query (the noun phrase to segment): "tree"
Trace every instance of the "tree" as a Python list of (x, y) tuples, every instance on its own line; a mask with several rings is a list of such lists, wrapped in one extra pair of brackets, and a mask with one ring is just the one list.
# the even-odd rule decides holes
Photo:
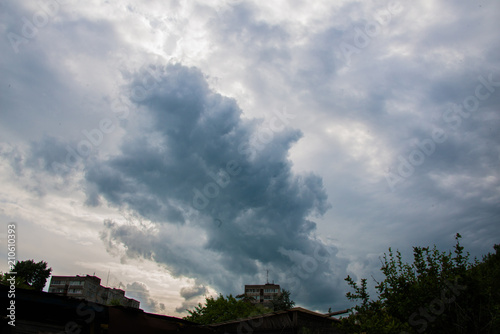
[(291, 292), (285, 289), (282, 289), (281, 293), (273, 297), (271, 301), (273, 308), (274, 311), (286, 310), (291, 309), (295, 305), (294, 301), (290, 299)]
[(457, 310), (458, 324), (465, 332), (472, 333), (478, 332), (485, 333), (500, 333), (500, 245), (494, 245), (495, 253), (490, 253), (483, 257), (482, 262), (476, 261), (475, 265), (469, 270), (464, 278), (464, 283), (468, 289), (459, 297), (460, 309)]
[(205, 305), (200, 304), (193, 310), (188, 310), (190, 315), (183, 318), (186, 320), (201, 324), (211, 324), (231, 320), (253, 316), (270, 312), (270, 310), (259, 305), (253, 305), (251, 302), (237, 299), (231, 295), (227, 296), (227, 300), (221, 293), (217, 298), (210, 297), (206, 297)]
[(246, 293), (243, 294), (238, 295), (234, 298), (236, 298), (247, 303), (252, 303), (256, 301), (256, 298)]
[(116, 299), (112, 299), (109, 304), (109, 305), (114, 306), (122, 306), (122, 304), (120, 300), (115, 298)]
[(14, 285), (16, 288), (29, 289), (33, 289), (31, 286), (26, 283), (24, 278), (19, 276), (6, 274), (0, 273), (0, 284), (10, 286), (11, 284), (10, 278), (14, 277)]
[(23, 279), (26, 283), (34, 289), (40, 291), (43, 289), (52, 270), (52, 268), (47, 268), (47, 262), (41, 261), (37, 263), (33, 260), (28, 260), (24, 261), (17, 261), (17, 262), (11, 271), (16, 273), (16, 277)]
[(343, 321), (342, 327), (349, 332), (392, 333), (410, 332), (415, 333), (425, 332), (430, 333), (499, 333), (500, 317), (500, 245), (494, 245), (496, 253), (485, 256), (482, 262), (469, 260), (469, 253), (465, 253), (459, 241), (461, 236), (457, 234), (454, 252), (441, 252), (435, 247), (413, 247), (414, 260), (412, 264), (403, 262), (399, 250), (394, 253), (389, 247), (389, 254), (384, 254), (381, 269), (386, 279), (376, 283), (376, 290), (379, 297), (371, 301), (367, 291), (366, 279), (362, 279), (360, 286), (349, 276), (345, 279), (355, 291), (345, 294), (348, 299), (361, 301), (361, 305), (355, 306), (351, 315)]

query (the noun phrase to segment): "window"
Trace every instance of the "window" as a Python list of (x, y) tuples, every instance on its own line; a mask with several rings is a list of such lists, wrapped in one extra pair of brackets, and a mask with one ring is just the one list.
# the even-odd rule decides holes
[(84, 285), (84, 282), (82, 281), (71, 281), (70, 280), (69, 285)]
[(60, 285), (65, 284), (65, 282), (60, 280), (52, 280), (51, 283), (53, 285)]
[(68, 293), (78, 294), (82, 294), (82, 290), (80, 289), (70, 289), (69, 288)]

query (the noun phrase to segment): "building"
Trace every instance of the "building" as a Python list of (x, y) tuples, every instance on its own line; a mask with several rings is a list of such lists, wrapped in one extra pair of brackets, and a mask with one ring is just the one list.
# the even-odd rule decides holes
[(139, 308), (140, 302), (136, 300), (125, 297), (125, 290), (106, 287), (100, 285), (101, 280), (99, 277), (87, 275), (85, 276), (80, 276), (52, 276), (48, 292), (60, 295), (81, 299), (88, 301), (105, 305), (115, 304), (135, 308)]
[(273, 298), (278, 296), (281, 294), (280, 285), (276, 284), (267, 283), (263, 285), (245, 285), (245, 290), (244, 294), (255, 299), (252, 303), (258, 303), (268, 306)]
[[(15, 309), (14, 313), (15, 327), (6, 321), (6, 313), (3, 314), (4, 321), (0, 325), (0, 333), (8, 334), (21, 333), (62, 333), (99, 334), (155, 334), (159, 333), (166, 334), (222, 334), (207, 326), (200, 325), (183, 319), (169, 316), (147, 313), (140, 309), (121, 306), (102, 305), (84, 300), (41, 291), (16, 288), (15, 293)], [(14, 299), (8, 297), (10, 289), (8, 285), (0, 284), (0, 308), (6, 311)]]
[(332, 314), (322, 314), (299, 307), (284, 311), (279, 311), (255, 316), (250, 318), (234, 320), (208, 325), (219, 333), (230, 334), (240, 334), (244, 333), (261, 334), (343, 334), (343, 331), (339, 329), (336, 325), (342, 323), (339, 319), (331, 317), (334, 314), (345, 313), (345, 311), (330, 313)]

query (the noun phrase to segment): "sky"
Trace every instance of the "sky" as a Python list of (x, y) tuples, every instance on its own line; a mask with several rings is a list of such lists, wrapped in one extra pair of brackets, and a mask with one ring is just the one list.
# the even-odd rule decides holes
[(296, 305), (321, 312), (354, 306), (344, 295), (349, 290), (344, 277), (367, 278), (371, 290), (381, 277), (381, 257), (391, 246), (411, 261), (413, 246), (436, 246), (442, 250), (453, 249), (456, 232), (462, 235), (461, 244), (475, 257), (491, 252), (500, 235), (500, 2), (483, 0), (462, 2), (448, 0), (404, 1), (258, 1), (244, 0), (182, 1), (150, 1), (0, 0), (0, 171), (1, 271), (7, 271), (7, 224), (16, 224), (16, 259), (48, 262), (54, 275), (97, 275), (104, 285), (121, 288), (146, 311), (180, 317), (207, 296), (243, 294), (245, 284), (276, 283), (289, 290)]

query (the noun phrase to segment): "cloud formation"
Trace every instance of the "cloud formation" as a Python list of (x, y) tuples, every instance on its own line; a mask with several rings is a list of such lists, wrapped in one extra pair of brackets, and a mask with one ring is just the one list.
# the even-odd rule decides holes
[[(160, 264), (162, 278), (140, 278), (153, 294), (168, 289), (169, 299), (161, 300), (171, 312), (184, 309), (198, 300), (180, 287), (189, 286), (224, 293), (241, 293), (245, 283), (265, 282), (267, 269), (271, 279), (292, 290), (292, 296), (300, 305), (324, 311), (346, 307), (344, 276), (376, 276), (380, 263), (377, 258), (391, 246), (411, 255), (411, 245), (436, 245), (442, 249), (452, 247), (454, 234), (459, 231), (472, 255), (484, 255), (497, 240), (500, 196), (500, 137), (499, 128), (500, 74), (498, 27), (499, 2), (471, 2), (431, 1), (419, 2), (352, 1), (280, 2), (244, 1), (128, 3), (119, 0), (101, 5), (72, 1), (5, 1), (0, 3), (0, 70), (0, 126), (1, 214), (5, 221), (26, 221), (58, 237), (97, 247), (92, 250), (116, 255), (116, 266), (139, 271), (138, 263)], [(23, 246), (28, 256), (39, 256), (39, 244)], [(12, 33), (28, 40), (12, 48)], [(47, 251), (61, 240), (49, 238), (43, 241)], [(50, 9), (44, 22), (44, 3), (60, 4)], [(126, 281), (135, 282), (141, 277), (128, 272)], [(62, 257), (60, 263), (75, 263)]]
[[(267, 120), (250, 120), (242, 118), (242, 113), (235, 101), (212, 91), (199, 70), (178, 65), (170, 65), (164, 68), (157, 67), (151, 86), (141, 91), (143, 95), (130, 97), (137, 103), (142, 119), (135, 132), (129, 132), (118, 153), (107, 160), (96, 161), (86, 170), (86, 179), (94, 190), (88, 195), (103, 197), (109, 204), (130, 209), (153, 222), (154, 226), (146, 228), (135, 225), (121, 225), (111, 222), (106, 223), (104, 241), (123, 243), (128, 256), (144, 257), (165, 264), (174, 275), (186, 275), (226, 293), (240, 293), (244, 283), (260, 282), (266, 269), (270, 269), (274, 277), (280, 277), (304, 257), (311, 256), (320, 249), (324, 252), (327, 246), (313, 235), (316, 224), (308, 217), (324, 215), (329, 206), (321, 178), (311, 173), (298, 174), (292, 173), (292, 162), (287, 158), (289, 148), (301, 137), (300, 132), (287, 126), (288, 119), (295, 116), (279, 111)], [(322, 275), (333, 275), (333, 257), (317, 263), (316, 274), (299, 279), (316, 287), (318, 291), (309, 291), (310, 297), (300, 296), (310, 302), (320, 296), (332, 296), (337, 292), (329, 282), (319, 279)], [(131, 91), (138, 90), (141, 84), (153, 78), (150, 73), (138, 73), (131, 85)], [(195, 228), (198, 234), (187, 237), (184, 233)]]
[(191, 287), (186, 287), (181, 289), (180, 291), (180, 295), (187, 300), (193, 299), (193, 298), (204, 294), (208, 292), (205, 286), (193, 286)]
[(147, 312), (162, 314), (165, 310), (165, 305), (151, 298), (149, 289), (144, 283), (140, 282), (134, 282), (126, 285), (126, 297), (131, 298), (142, 301), (140, 307)]
[(208, 289), (204, 286), (198, 286), (194, 286), (186, 287), (180, 289), (180, 295), (185, 299), (180, 306), (176, 307), (176, 312), (181, 313), (187, 310), (191, 310), (195, 308), (194, 307), (198, 306), (198, 302), (196, 302), (197, 297), (203, 296), (208, 293)]

